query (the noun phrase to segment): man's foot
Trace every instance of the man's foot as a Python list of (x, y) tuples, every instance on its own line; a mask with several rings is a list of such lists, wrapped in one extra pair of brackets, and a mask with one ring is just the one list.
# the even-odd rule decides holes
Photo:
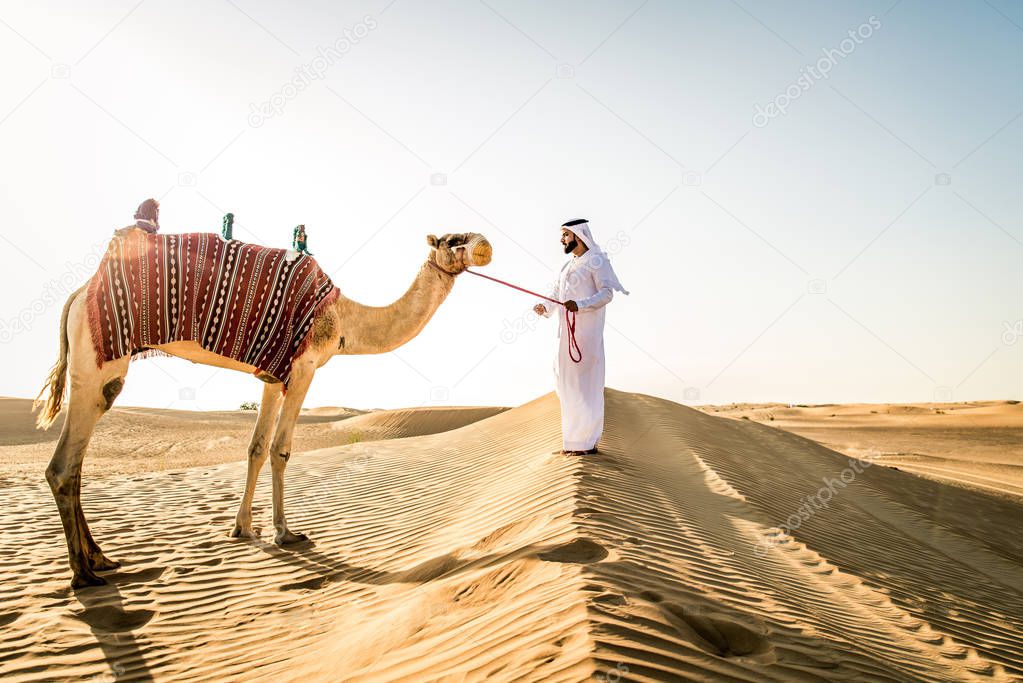
[(563, 453), (567, 455), (578, 456), (597, 454), (599, 452), (596, 447), (586, 450), (575, 450), (563, 451)]

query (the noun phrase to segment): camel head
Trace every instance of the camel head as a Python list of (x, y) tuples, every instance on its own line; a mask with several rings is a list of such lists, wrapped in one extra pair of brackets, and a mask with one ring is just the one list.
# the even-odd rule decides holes
[(455, 276), (470, 266), (485, 266), (491, 261), (492, 253), (492, 247), (483, 235), (476, 233), (448, 233), (439, 238), (432, 234), (427, 236), (427, 242), (432, 249), (431, 258), (437, 267)]

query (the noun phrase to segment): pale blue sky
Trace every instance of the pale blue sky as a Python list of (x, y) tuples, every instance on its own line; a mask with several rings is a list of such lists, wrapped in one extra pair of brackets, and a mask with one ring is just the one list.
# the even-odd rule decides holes
[[(0, 233), (7, 266), (0, 274), (4, 395), (34, 396), (56, 354), (59, 309), (48, 281), (82, 282), (82, 261), (149, 196), (161, 197), (164, 232), (217, 231), (223, 210), (236, 213), (240, 238), (283, 247), (298, 222), (307, 224), (311, 248), (346, 295), (376, 305), (403, 293), (427, 252), (426, 233), (483, 231), (496, 247), (489, 274), (541, 288), (561, 263), (557, 227), (568, 218), (588, 217), (598, 241), (627, 236), (613, 263), (631, 295), (611, 302), (606, 334), (608, 385), (692, 403), (910, 401), (1022, 398), (1023, 182), (1023, 6), (1006, 0), (947, 2), (547, 2), (390, 0), (342, 3), (132, 1), (86, 10), (74, 3), (0, 3), (0, 155)], [(392, 355), (336, 358), (319, 373), (306, 405), (518, 404), (552, 389), (553, 321), (541, 320), (509, 343), (506, 326), (530, 321), (530, 298), (465, 275), (423, 334)], [(245, 375), (158, 358), (133, 365), (120, 404), (181, 408), (230, 408), (259, 396), (259, 382)], [(298, 69), (323, 67), (317, 51), (352, 35), (345, 54), (297, 94), (283, 91)], [(793, 86), (784, 116), (753, 118)], [(284, 96), (278, 112), (254, 122), (254, 105)], [(805, 75), (827, 52), (832, 55), (828, 78)]]

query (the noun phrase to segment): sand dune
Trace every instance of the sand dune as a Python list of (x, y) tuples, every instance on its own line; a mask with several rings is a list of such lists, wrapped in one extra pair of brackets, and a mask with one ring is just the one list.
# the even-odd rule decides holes
[(985, 401), (964, 403), (895, 404), (851, 404), (790, 407), (784, 404), (735, 404), (724, 406), (704, 406), (703, 410), (711, 414), (754, 420), (808, 437), (842, 453), (860, 458), (873, 458), (875, 462), (930, 478), (1016, 499), (1023, 499), (1023, 405), (1015, 401)]
[(337, 419), (363, 414), (368, 411), (363, 411), (349, 408), (333, 406), (324, 406), (320, 407), (306, 408), (301, 411), (302, 416), (311, 417), (319, 417)]
[[(83, 468), (85, 479), (212, 465), (245, 459), (256, 416), (256, 411), (226, 411), (204, 412), (115, 406), (99, 423)], [(363, 441), (417, 436), (455, 428), (492, 415), (505, 409), (488, 407), (442, 408), (370, 412), (348, 408), (327, 407), (303, 410), (295, 433), (294, 450), (299, 452)], [(0, 446), (4, 464), (0, 471), (0, 486), (39, 482), (54, 451), (64, 416), (48, 431), (36, 430), (30, 399), (0, 398)]]
[(407, 409), (374, 411), (346, 420), (332, 423), (333, 429), (341, 435), (344, 443), (422, 436), (452, 430), (492, 416), (508, 409), (503, 407), (473, 407), (426, 407)]
[[(559, 407), (551, 395), (448, 432), (329, 448), (294, 456), (288, 474), (289, 521), (315, 541), (292, 549), (227, 537), (242, 486), (242, 462), (85, 481), (83, 499), (96, 537), (125, 568), (108, 575), (112, 585), (70, 592), (59, 521), (44, 483), (0, 488), (6, 524), (0, 542), (0, 678), (21, 681), (95, 677), (99, 680), (588, 680), (1008, 681), (1023, 675), (1023, 528), (1020, 504), (876, 466), (863, 466), (802, 437), (751, 421), (724, 419), (653, 397), (609, 390), (603, 454), (583, 459), (550, 454), (559, 444)], [(256, 494), (256, 521), (269, 530), (269, 477)], [(799, 515), (828, 489), (827, 506)]]
[[(217, 464), (244, 459), (256, 416), (256, 411), (228, 411), (206, 412), (128, 407), (115, 407), (98, 422), (95, 435), (83, 467), (83, 477), (87, 480), (110, 475), (123, 475)], [(0, 485), (38, 482), (53, 453), (63, 423), (64, 413), (52, 428), (46, 431), (36, 430), (30, 399), (0, 398), (0, 423), (5, 427), (0, 434), (0, 443), (5, 463), (0, 470)], [(301, 415), (295, 438), (297, 450), (308, 450), (342, 443), (330, 425), (341, 418)]]

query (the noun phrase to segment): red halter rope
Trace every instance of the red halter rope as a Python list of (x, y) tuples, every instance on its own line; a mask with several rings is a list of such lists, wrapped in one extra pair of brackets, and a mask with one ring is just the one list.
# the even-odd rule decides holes
[[(569, 345), (568, 350), (570, 359), (576, 363), (581, 362), (582, 358), (581, 350), (577, 342), (575, 334), (576, 326), (576, 312), (570, 311), (565, 306), (565, 312), (566, 326), (568, 330), (569, 340)], [(465, 271), (477, 276), (487, 279), (545, 300), (564, 307), (564, 303), (543, 295), (505, 281), (474, 271), (466, 269)]]

